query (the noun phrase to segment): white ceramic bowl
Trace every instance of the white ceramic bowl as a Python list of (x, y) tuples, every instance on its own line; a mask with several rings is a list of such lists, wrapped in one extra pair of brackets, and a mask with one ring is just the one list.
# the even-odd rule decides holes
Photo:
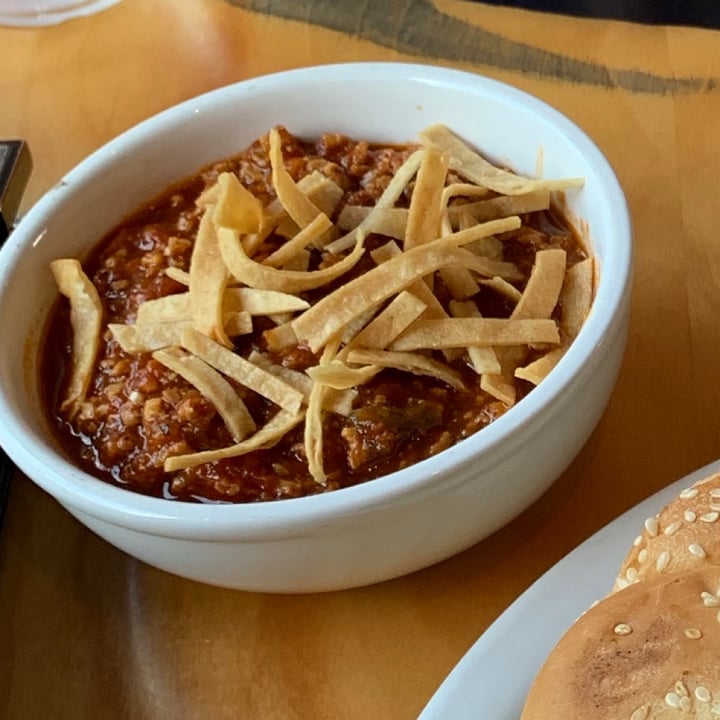
[[(599, 420), (615, 383), (627, 334), (632, 257), (631, 228), (624, 195), (605, 157), (577, 126), (544, 103), (511, 87), (473, 74), (421, 65), (370, 63), (305, 68), (245, 81), (185, 102), (133, 128), (87, 158), (31, 209), (0, 253), (0, 442), (19, 467), (91, 530), (134, 557), (178, 575), (217, 585), (258, 591), (301, 592), (347, 588), (392, 578), (424, 567), (462, 551), (504, 525), (540, 496), (572, 460)], [(126, 215), (170, 183), (215, 160), (231, 155), (276, 124), (284, 124), (295, 134), (311, 137), (332, 129), (360, 138), (397, 142), (412, 140), (421, 128), (440, 121), (493, 156), (507, 160), (517, 171), (534, 174), (539, 150), (543, 152), (545, 176), (585, 176), (585, 187), (568, 195), (571, 211), (588, 224), (593, 248), (600, 262), (600, 282), (593, 310), (577, 340), (545, 381), (513, 409), (476, 435), (419, 464), (374, 481), (318, 496), (249, 505), (193, 505), (147, 497), (106, 484), (78, 470), (59, 452), (40, 406), (36, 362), (43, 322), (56, 293), (48, 268), (50, 260), (61, 255), (81, 256)]]

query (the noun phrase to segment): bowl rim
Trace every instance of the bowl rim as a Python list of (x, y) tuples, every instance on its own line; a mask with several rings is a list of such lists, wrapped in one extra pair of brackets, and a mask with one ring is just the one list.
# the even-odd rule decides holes
[(369, 72), (382, 72), (385, 79), (451, 87), (517, 104), (558, 128), (593, 168), (615, 213), (609, 222), (616, 237), (621, 239), (611, 274), (602, 271), (595, 299), (611, 312), (593, 312), (555, 370), (518, 405), (478, 433), (432, 457), (404, 469), (361, 484), (313, 496), (242, 504), (193, 504), (142, 495), (107, 483), (78, 469), (60, 453), (45, 448), (12, 419), (12, 410), (0, 385), (0, 439), (8, 454), (33, 480), (65, 506), (106, 521), (157, 534), (212, 537), (242, 533), (252, 536), (286, 533), (317, 522), (332, 522), (341, 517), (363, 514), (383, 505), (418, 502), (425, 496), (448, 489), (457, 478), (438, 483), (435, 479), (472, 462), (480, 453), (502, 457), (520, 442), (522, 433), (563, 392), (597, 350), (616, 321), (616, 315), (627, 301), (633, 266), (633, 237), (628, 205), (616, 175), (605, 155), (580, 127), (548, 103), (512, 85), (465, 70), (408, 62), (354, 62), (311, 66), (262, 75), (220, 87), (184, 101), (143, 120), (100, 147), (69, 171), (59, 185), (47, 192), (27, 213), (0, 254), (0, 281), (12, 273), (12, 249), (29, 244), (63, 197), (62, 184), (77, 185), (101, 170), (108, 158), (122, 153), (124, 147), (144, 135), (152, 135), (203, 107), (212, 106), (228, 94), (235, 99), (249, 93), (259, 84), (280, 88), (299, 81), (328, 81), (339, 78), (367, 78)]

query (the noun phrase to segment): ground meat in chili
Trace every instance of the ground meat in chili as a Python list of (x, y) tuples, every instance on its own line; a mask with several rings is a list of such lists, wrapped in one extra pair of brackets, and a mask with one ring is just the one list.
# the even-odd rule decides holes
[[(466, 389), (456, 390), (437, 379), (386, 369), (361, 388), (349, 416), (327, 413), (324, 430), (326, 486), (318, 485), (310, 476), (305, 458), (301, 426), (289, 433), (275, 447), (169, 474), (162, 470), (166, 456), (226, 446), (234, 442), (214, 407), (195, 388), (147, 354), (128, 355), (106, 330), (87, 397), (79, 412), (70, 419), (59, 410), (73, 339), (67, 303), (59, 300), (49, 322), (41, 373), (52, 421), (66, 452), (89, 472), (136, 492), (188, 501), (245, 502), (304, 496), (356, 484), (407, 466), (440, 451), (483, 428), (506, 410), (504, 405), (480, 389), (479, 378), (462, 356), (452, 361), (454, 368), (462, 374)], [(174, 186), (134, 214), (102, 241), (84, 266), (104, 303), (105, 323), (131, 323), (142, 301), (186, 290), (166, 274), (169, 266), (187, 270), (200, 215), (194, 199), (224, 171), (236, 172), (242, 183), (266, 204), (274, 198), (266, 136), (234, 158), (216, 164)], [(336, 213), (346, 204), (372, 205), (414, 147), (378, 147), (337, 134), (325, 134), (315, 142), (305, 142), (282, 130), (283, 152), (287, 168), (295, 180), (317, 169), (342, 187), (344, 194)], [(525, 215), (522, 229), (504, 238), (505, 257), (528, 274), (538, 248), (562, 246), (568, 253), (568, 265), (583, 259), (584, 252), (571, 226), (554, 210)], [(244, 355), (257, 348), (283, 366), (302, 371), (317, 362), (317, 357), (301, 344), (276, 352), (266, 347), (261, 332), (269, 326), (260, 321), (252, 335), (239, 337), (235, 349)], [(495, 291), (482, 289), (474, 298), (484, 317), (507, 317), (513, 307)], [(270, 418), (275, 409), (260, 396), (238, 385), (234, 387), (260, 424)], [(280, 239), (271, 236), (259, 255), (272, 253)], [(411, 184), (397, 204), (407, 206), (412, 190)], [(533, 386), (519, 382), (520, 397)], [(386, 239), (371, 235), (369, 248)], [(442, 300), (443, 287), (435, 289)]]

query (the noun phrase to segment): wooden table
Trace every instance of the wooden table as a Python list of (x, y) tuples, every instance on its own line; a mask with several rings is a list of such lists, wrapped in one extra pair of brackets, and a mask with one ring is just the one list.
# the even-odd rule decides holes
[(398, 719), (416, 717), (442, 680), (481, 633), (532, 581), (595, 530), (649, 494), (720, 455), (720, 221), (720, 34), (706, 30), (654, 27), (545, 15), (454, 0), (357, 3), (353, 0), (125, 0), (105, 12), (54, 27), (29, 30), (0, 28), (0, 138), (26, 138), (35, 156), (35, 171), (25, 200), (28, 206), (87, 154), (136, 122), (197, 93), (263, 73), (311, 64), (368, 59), (421, 61), (477, 71), (537, 94), (571, 117), (595, 139), (615, 167), (628, 196), (636, 228), (637, 256), (629, 347), (614, 396), (598, 428), (570, 468), (534, 506), (494, 536), (454, 558), (409, 577), (354, 591), (304, 596), (277, 596), (227, 591), (182, 580), (138, 563), (94, 536), (24, 476), (15, 476), (5, 526), (0, 534), (0, 716), (9, 720), (33, 718), (223, 718)]

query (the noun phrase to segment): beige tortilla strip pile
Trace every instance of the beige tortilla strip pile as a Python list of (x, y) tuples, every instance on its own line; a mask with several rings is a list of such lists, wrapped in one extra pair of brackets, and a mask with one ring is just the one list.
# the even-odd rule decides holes
[[(347, 206), (336, 213), (344, 191), (316, 170), (296, 183), (286, 169), (279, 130), (269, 131), (269, 160), (276, 199), (265, 207), (231, 173), (222, 172), (195, 202), (202, 215), (188, 271), (169, 267), (166, 274), (188, 290), (142, 303), (132, 324), (107, 326), (114, 339), (127, 353), (147, 353), (192, 384), (218, 411), (235, 442), (228, 447), (167, 457), (164, 466), (169, 473), (271, 447), (302, 422), (305, 453), (311, 475), (321, 486), (327, 482), (323, 459), (323, 426), (326, 413), (350, 414), (359, 387), (387, 368), (432, 376), (461, 391), (464, 375), (452, 361), (466, 357), (468, 367), (481, 376), (483, 387), (510, 406), (515, 400), (515, 378), (540, 383), (579, 331), (593, 299), (593, 260), (567, 267), (564, 250), (539, 251), (529, 279), (504, 256), (504, 236), (520, 228), (522, 214), (549, 208), (553, 189), (576, 187), (581, 180), (525, 179), (491, 164), (443, 126), (433, 126), (419, 135), (424, 147), (410, 154), (372, 208)], [(91, 378), (101, 332), (102, 307), (94, 288), (75, 261), (58, 260), (52, 266), (59, 289), (70, 299), (75, 337), (72, 374), (63, 408), (78, 407)], [(252, 332), (257, 318), (266, 318), (277, 325), (263, 334), (270, 351), (301, 343), (317, 355), (317, 364), (303, 373), (279, 366), (254, 348), (245, 358), (234, 350), (233, 339)], [(497, 292), (515, 305), (510, 318), (482, 318), (473, 297), (479, 292)], [(259, 427), (241, 398), (249, 389), (277, 407), (270, 420)], [(372, 251), (372, 266), (358, 274), (357, 263), (370, 261), (364, 246), (370, 233), (396, 239)], [(398, 199), (411, 186), (410, 207), (398, 207)], [(312, 303), (307, 293), (333, 286)], [(450, 169), (463, 178), (461, 183), (448, 178)], [(285, 240), (266, 249), (269, 237)], [(434, 288), (445, 287), (442, 302)]]

